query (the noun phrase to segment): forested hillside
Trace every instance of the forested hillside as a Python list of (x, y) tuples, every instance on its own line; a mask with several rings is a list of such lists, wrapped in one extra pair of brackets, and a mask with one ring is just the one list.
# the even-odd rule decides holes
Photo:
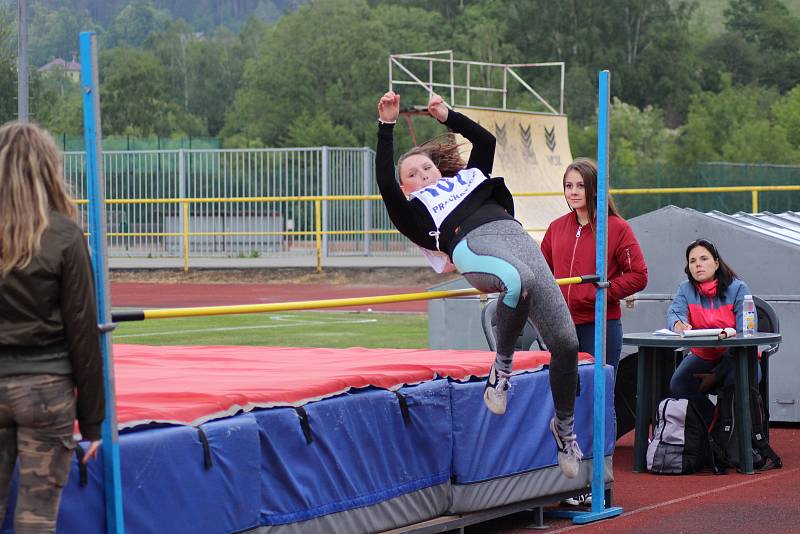
[[(173, 0), (30, 0), (30, 55), (32, 67), (40, 67), (55, 56), (73, 59), (79, 30), (94, 29), (99, 37), (103, 132), (109, 134), (222, 137), (225, 146), (371, 146), (374, 142), (375, 103), (388, 84), (388, 57), (390, 53), (453, 50), (457, 59), (506, 63), (561, 61), (566, 62), (566, 103), (573, 153), (593, 155), (597, 71), (608, 67), (612, 73), (612, 157), (615, 165), (678, 164), (712, 161), (800, 164), (800, 0), (706, 0), (702, 2), (650, 0), (571, 1), (532, 0), (200, 0), (192, 3)], [(31, 71), (31, 110), (36, 119), (56, 133), (81, 134), (80, 88), (64, 74)], [(13, 119), (16, 112), (16, 2), (1, 0), (0, 5), (0, 120)]]

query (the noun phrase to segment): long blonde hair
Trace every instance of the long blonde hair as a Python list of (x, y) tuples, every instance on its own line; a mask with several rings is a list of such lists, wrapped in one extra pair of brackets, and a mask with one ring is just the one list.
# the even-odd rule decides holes
[(76, 210), (66, 190), (58, 150), (52, 138), (46, 131), (30, 123), (10, 122), (0, 127), (0, 277), (4, 277), (13, 269), (26, 267), (40, 248), (42, 236), (49, 225), (49, 212), (54, 211), (75, 219)]

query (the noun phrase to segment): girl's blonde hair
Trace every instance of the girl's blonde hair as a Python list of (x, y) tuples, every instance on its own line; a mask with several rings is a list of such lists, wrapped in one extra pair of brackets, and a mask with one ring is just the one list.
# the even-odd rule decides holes
[(4, 277), (13, 269), (26, 267), (38, 251), (41, 244), (41, 239), (49, 223), (49, 211), (56, 211), (74, 219), (77, 212), (66, 190), (58, 150), (52, 138), (46, 131), (30, 123), (10, 122), (0, 127), (0, 277)]
[(436, 137), (427, 141), (421, 145), (414, 147), (400, 157), (397, 166), (397, 174), (402, 184), (402, 177), (400, 171), (403, 161), (407, 158), (414, 155), (423, 155), (428, 157), (439, 170), (443, 177), (453, 177), (460, 171), (466, 168), (466, 163), (460, 155), (460, 149), (461, 145), (457, 143), (455, 135), (451, 133), (447, 133)]

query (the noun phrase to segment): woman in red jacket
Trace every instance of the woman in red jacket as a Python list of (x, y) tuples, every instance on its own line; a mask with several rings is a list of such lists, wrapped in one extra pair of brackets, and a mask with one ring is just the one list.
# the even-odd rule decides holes
[[(579, 158), (567, 167), (563, 180), (564, 193), (571, 212), (550, 223), (540, 247), (547, 262), (556, 278), (569, 277), (596, 273), (595, 247), (597, 198), (597, 164), (591, 159)], [(644, 289), (647, 283), (647, 267), (640, 247), (630, 226), (619, 214), (610, 196), (608, 200), (608, 256), (607, 277), (609, 282), (607, 307), (606, 362), (616, 369), (621, 352), (622, 334), (620, 300)], [(589, 284), (560, 286), (578, 333), (580, 351), (594, 353), (595, 287)]]

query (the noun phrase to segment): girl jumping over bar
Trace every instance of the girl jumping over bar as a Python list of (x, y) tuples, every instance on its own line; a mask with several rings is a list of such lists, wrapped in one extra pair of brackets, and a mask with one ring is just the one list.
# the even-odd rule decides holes
[(464, 164), (452, 137), (430, 141), (407, 152), (399, 159), (396, 180), (393, 156), (393, 132), (400, 108), (400, 96), (389, 90), (378, 102), (379, 123), (376, 156), (376, 172), (379, 189), (391, 220), (400, 232), (420, 247), (438, 273), (457, 269), (472, 286), (485, 293), (500, 293), (497, 308), (497, 352), (484, 389), (483, 399), (489, 410), (498, 415), (505, 414), (515, 344), (529, 315), (551, 352), (549, 375), (555, 410), (550, 426), (557, 446), (559, 467), (568, 478), (577, 476), (582, 455), (574, 433), (574, 408), (578, 377), (577, 370), (578, 341), (567, 306), (538, 245), (514, 218), (513, 199), (502, 178), (491, 176), (496, 140), (491, 133), (465, 116), (450, 109), (439, 95), (432, 94), (428, 106), (429, 113), (454, 132), (462, 135), (473, 144), (468, 163)]

